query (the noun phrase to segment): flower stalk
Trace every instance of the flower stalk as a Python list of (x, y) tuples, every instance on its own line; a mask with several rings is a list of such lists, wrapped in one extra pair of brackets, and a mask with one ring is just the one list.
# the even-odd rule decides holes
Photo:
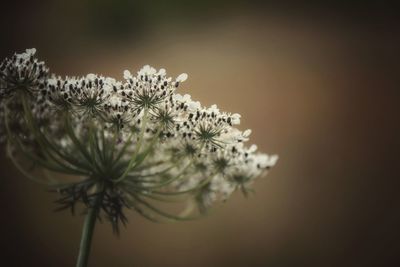
[(99, 213), (101, 201), (101, 195), (95, 196), (94, 202), (92, 206), (88, 208), (87, 214), (86, 214), (82, 232), (81, 239), (79, 247), (79, 252), (76, 267), (84, 267), (88, 266), (89, 257), (91, 249), (92, 240), (94, 232), (95, 226)]

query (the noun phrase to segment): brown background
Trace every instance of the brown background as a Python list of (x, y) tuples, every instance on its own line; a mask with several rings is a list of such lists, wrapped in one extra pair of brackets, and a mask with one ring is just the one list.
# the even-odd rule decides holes
[[(242, 129), (252, 128), (252, 140), (263, 152), (280, 154), (280, 161), (266, 179), (261, 179), (255, 184), (256, 194), (247, 200), (237, 193), (230, 201), (216, 209), (212, 216), (193, 222), (174, 224), (153, 224), (130, 211), (128, 228), (116, 239), (108, 224), (99, 225), (96, 229), (90, 266), (284, 266), (395, 266), (400, 264), (400, 197), (398, 192), (399, 126), (399, 35), (394, 8), (383, 1), (375, 3), (362, 1), (345, 4), (335, 3), (296, 5), (270, 3), (262, 5), (245, 1), (203, 1), (199, 2), (175, 1), (77, 1), (46, 1), (8, 4), (2, 8), (0, 53), (1, 59), (25, 48), (37, 47), (40, 58), (46, 61), (52, 71), (64, 75), (81, 75), (92, 72), (122, 78), (123, 69), (135, 71), (145, 64), (166, 68), (171, 75), (187, 72), (190, 79), (179, 89), (206, 105), (217, 104), (224, 110), (242, 114)], [(2, 153), (0, 160), (0, 266), (74, 266), (83, 217), (54, 212), (56, 195), (22, 177)]]

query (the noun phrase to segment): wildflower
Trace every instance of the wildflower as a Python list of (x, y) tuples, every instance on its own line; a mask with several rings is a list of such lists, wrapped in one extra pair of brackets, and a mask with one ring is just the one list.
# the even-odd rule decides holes
[[(192, 219), (203, 213), (220, 201), (226, 201), (233, 192), (240, 190), (246, 195), (251, 190), (250, 186), (256, 178), (265, 174), (276, 164), (277, 156), (270, 156), (257, 152), (255, 145), (248, 147), (244, 144), (249, 140), (250, 130), (242, 131), (236, 127), (240, 124), (240, 115), (220, 111), (216, 105), (204, 107), (186, 94), (182, 95), (176, 93), (177, 88), (188, 78), (184, 72), (176, 78), (168, 77), (164, 69), (157, 70), (146, 65), (133, 76), (130, 71), (124, 71), (124, 82), (92, 73), (83, 77), (60, 77), (50, 73), (46, 66), (34, 57), (36, 49), (29, 49), (21, 54), (16, 54), (10, 59), (5, 59), (0, 66), (0, 141), (7, 142), (8, 155), (19, 170), (33, 180), (47, 184), (61, 195), (58, 210), (70, 209), (73, 213), (80, 202), (87, 208), (89, 222), (102, 217), (110, 221), (115, 232), (119, 233), (119, 225), (127, 222), (125, 214), (126, 209), (133, 209), (151, 221), (178, 221)], [(25, 161), (32, 161), (43, 170), (78, 177), (74, 180), (40, 179), (26, 170)], [(157, 204), (165, 204), (170, 199), (197, 203), (198, 211), (193, 210), (182, 215), (166, 211)]]

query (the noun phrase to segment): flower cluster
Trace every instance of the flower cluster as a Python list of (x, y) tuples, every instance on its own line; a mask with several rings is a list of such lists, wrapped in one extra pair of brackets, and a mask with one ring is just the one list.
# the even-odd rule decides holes
[[(83, 77), (60, 77), (50, 73), (47, 67), (35, 58), (35, 49), (28, 49), (25, 53), (17, 54), (1, 63), (0, 68), (0, 139), (7, 142), (8, 154), (19, 169), (32, 179), (48, 184), (62, 195), (59, 208), (74, 208), (76, 203), (81, 202), (90, 207), (97, 206), (118, 231), (118, 222), (125, 222), (124, 208), (132, 208), (150, 220), (182, 220), (196, 218), (196, 210), (204, 213), (217, 202), (226, 200), (234, 191), (241, 190), (245, 195), (251, 190), (250, 186), (256, 178), (266, 173), (277, 162), (277, 156), (258, 153), (255, 145), (247, 146), (243, 143), (249, 140), (250, 130), (242, 131), (236, 127), (240, 122), (240, 115), (220, 111), (217, 106), (206, 107), (191, 99), (190, 95), (176, 93), (177, 88), (187, 79), (187, 74), (182, 74), (175, 78), (168, 77), (164, 69), (157, 70), (149, 66), (145, 66), (135, 74), (124, 71), (124, 82), (94, 74), (90, 74)], [(27, 162), (33, 162), (48, 174), (59, 173), (77, 177), (62, 181), (56, 180), (50, 176), (40, 179), (25, 170)], [(190, 203), (183, 213), (177, 213), (159, 206), (170, 201)]]

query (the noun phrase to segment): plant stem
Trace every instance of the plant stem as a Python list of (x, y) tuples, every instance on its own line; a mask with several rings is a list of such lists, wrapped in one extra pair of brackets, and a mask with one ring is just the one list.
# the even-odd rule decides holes
[(102, 194), (99, 194), (95, 199), (93, 206), (89, 208), (85, 220), (83, 227), (78, 257), (76, 267), (87, 267), (88, 262), (93, 234), (100, 206)]
[(134, 163), (137, 159), (137, 155), (139, 154), (142, 144), (144, 138), (144, 134), (145, 134), (148, 117), (148, 112), (150, 111), (147, 108), (144, 110), (144, 114), (142, 120), (141, 128), (138, 141), (136, 145), (135, 151), (129, 162), (128, 166), (124, 172), (119, 178), (115, 180), (115, 182), (119, 182), (125, 179), (125, 178), (132, 169), (134, 165), (133, 166)]

